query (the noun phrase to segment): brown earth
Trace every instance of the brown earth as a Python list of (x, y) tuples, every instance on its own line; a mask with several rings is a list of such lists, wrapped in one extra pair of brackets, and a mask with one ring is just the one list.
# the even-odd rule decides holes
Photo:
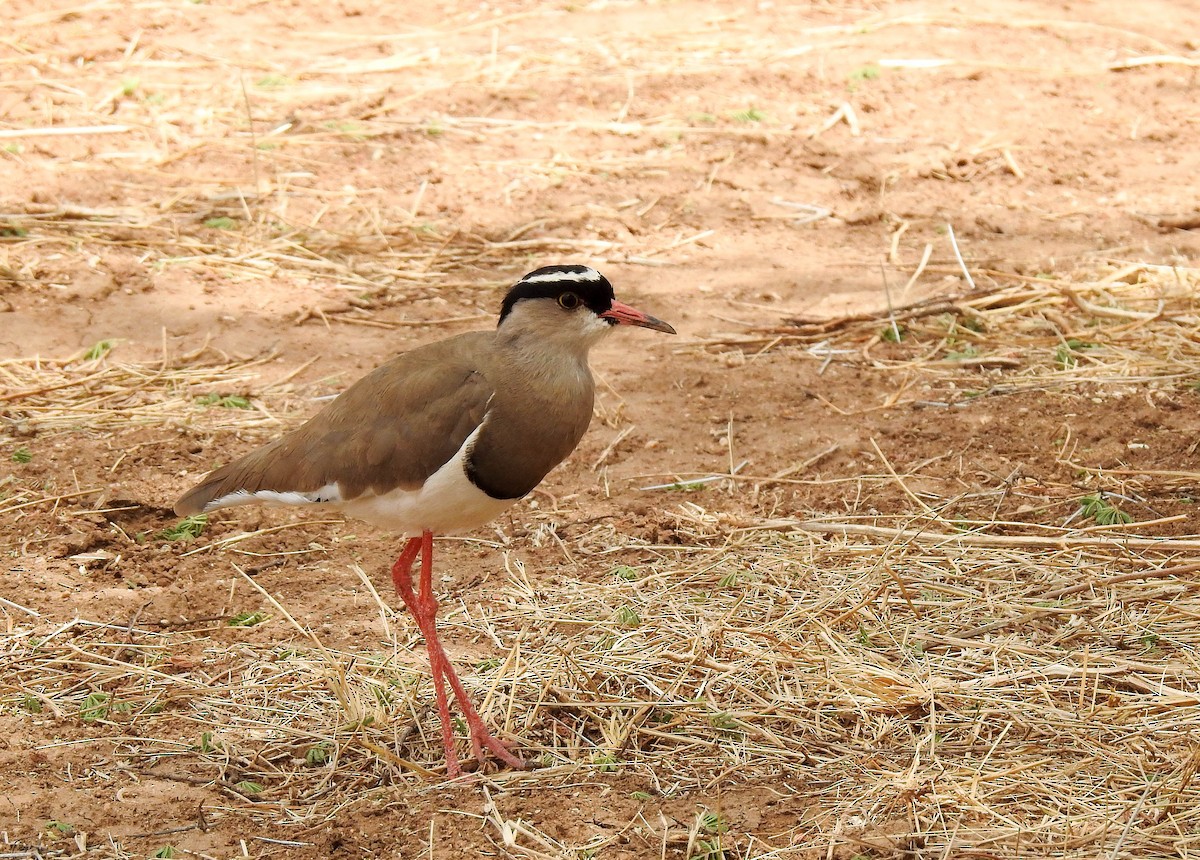
[[(201, 856), (719, 856), (696, 815), (713, 809), (726, 823), (727, 856), (955, 856), (950, 842), (913, 842), (910, 805), (858, 813), (841, 784), (796, 767), (727, 769), (690, 780), (629, 749), (626, 767), (609, 769), (561, 753), (553, 720), (516, 731), (556, 766), (515, 781), (450, 785), (395, 764), (396, 756), (436, 769), (440, 757), (425, 677), (388, 757), (357, 752), (351, 779), (247, 794), (237, 762), (187, 756), (215, 714), (162, 711), (154, 737), (177, 743), (148, 754), (128, 714), (83, 720), (73, 711), (113, 665), (93, 656), (108, 629), (118, 663), (153, 645), (167, 674), (201, 686), (253, 686), (246, 663), (308, 645), (238, 573), (244, 571), (335, 653), (365, 653), (397, 629), (404, 666), (424, 666), (409, 621), (381, 616), (356, 564), (391, 605), (387, 569), (398, 539), (359, 525), (272, 509), (213, 515), (198, 541), (163, 540), (173, 501), (199, 474), (302, 420), (314, 405), (393, 353), (451, 333), (490, 325), (505, 285), (536, 265), (575, 260), (602, 268), (624, 299), (677, 325), (680, 338), (623, 330), (595, 352), (599, 416), (579, 450), (528, 500), (481, 534), (445, 543), (440, 556), (450, 643), (464, 669), (504, 658), (523, 622), (508, 590), (519, 581), (548, 606), (577, 584), (621, 589), (618, 566), (670, 571), (670, 547), (698, 544), (688, 503), (737, 525), (784, 517), (911, 517), (923, 500), (948, 500), (943, 517), (1064, 525), (1090, 487), (1077, 470), (1196, 471), (1199, 394), (1188, 385), (1033, 387), (951, 408), (964, 384), (901, 365), (921, 347), (875, 340), (875, 362), (786, 342), (761, 351), (785, 319), (874, 311), (916, 299), (965, 292), (946, 226), (982, 280), (1118, 269), (1127, 262), (1193, 266), (1200, 246), (1196, 175), (1200, 174), (1200, 10), (1181, 3), (952, 3), (514, 2), (425, 4), (260, 2), (44, 4), (17, 0), (1, 8), (0, 122), (10, 135), (0, 142), (0, 365), (0, 492), (6, 672), (0, 698), (0, 827), (12, 856), (148, 855), (166, 845)], [(35, 356), (76, 359), (67, 368), (234, 366), (221, 383), (146, 381), (142, 399), (240, 395), (257, 411), (230, 419), (218, 405), (117, 425), (87, 418), (56, 423), (27, 404), (39, 381), (17, 375), (16, 364)], [(1189, 484), (1114, 479), (1138, 519), (1164, 519), (1141, 535), (1200, 533)], [(49, 669), (71, 683), (35, 685), (30, 637), (80, 641)], [(867, 742), (832, 727), (827, 742), (853, 761)], [(133, 386), (90, 409), (120, 414), (140, 397)], [(731, 472), (747, 478), (673, 489), (640, 488)], [(242, 611), (267, 611), (272, 621), (242, 628), (226, 622)], [(978, 389), (1005, 383), (1004, 367), (978, 370)], [(248, 532), (258, 533), (222, 551), (185, 553)], [(89, 365), (81, 352), (107, 339), (112, 351)], [(904, 290), (928, 243), (932, 265)], [(1070, 855), (1047, 842), (1026, 856)], [(824, 211), (809, 224), (797, 204)]]

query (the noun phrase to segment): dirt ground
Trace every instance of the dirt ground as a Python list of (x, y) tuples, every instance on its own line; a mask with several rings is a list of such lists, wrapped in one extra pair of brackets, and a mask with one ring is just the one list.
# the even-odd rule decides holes
[[(978, 287), (1085, 282), (1135, 286), (1160, 271), (1194, 291), (1200, 240), (1200, 9), (1184, 2), (7, 2), (0, 8), (0, 798), (2, 856), (694, 857), (1192, 856), (1200, 849), (1200, 821), (1148, 789), (1152, 777), (1188, 796), (1196, 761), (1200, 677), (1188, 624), (1170, 633), (1104, 633), (1104, 619), (1133, 605), (1097, 597), (1084, 615), (1096, 636), (1082, 651), (1045, 625), (1048, 602), (1022, 604), (1007, 656), (1067, 647), (1063, 682), (1045, 701), (1013, 688), (1012, 711), (989, 723), (987, 708), (954, 707), (935, 727), (937, 673), (900, 681), (918, 629), (951, 643), (937, 660), (967, 660), (1012, 591), (1040, 580), (1020, 559), (950, 553), (925, 573), (946, 588), (945, 624), (901, 626), (894, 613), (935, 598), (904, 586), (896, 539), (862, 549), (787, 530), (799, 520), (901, 529), (936, 508), (939, 522), (1007, 522), (994, 536), (1064, 535), (1082, 497), (1106, 488), (1140, 527), (1176, 550), (1154, 558), (1182, 575), (1196, 569), (1196, 376), (1122, 372), (1039, 384), (1015, 384), (1032, 365), (1084, 374), (1099, 360), (1079, 315), (1094, 306), (1057, 297), (1056, 309), (1035, 311), (1047, 330), (1005, 352), (958, 348), (934, 318), (913, 320), (898, 343), (885, 332), (886, 308), (970, 292), (955, 255), (955, 241)], [(334, 517), (240, 509), (209, 517), (202, 534), (174, 540), (170, 506), (206, 470), (295, 425), (342, 387), (396, 351), (492, 323), (506, 284), (551, 261), (593, 264), (613, 281), (618, 297), (671, 322), (679, 336), (621, 330), (596, 351), (598, 413), (581, 448), (526, 501), (485, 531), (444, 542), (439, 559), (447, 642), (490, 720), (542, 767), (463, 783), (444, 782), (427, 672), (415, 629), (396, 607), (387, 574), (398, 538)], [(785, 617), (802, 642), (766, 638), (758, 660), (787, 655), (801, 668), (735, 682), (723, 638), (774, 630)], [(1003, 754), (1032, 756), (1004, 776), (1005, 794), (939, 792), (941, 774), (975, 772)], [(1114, 721), (1076, 715), (1080, 732), (1133, 757), (1103, 772), (1109, 753), (1081, 742), (1054, 749), (1057, 720), (1087, 697)], [(839, 684), (840, 658), (875, 648), (874, 692)], [(1107, 551), (1092, 544), (1054, 545), (1055, 570), (1077, 578)], [(668, 684), (634, 673), (637, 649), (690, 667)], [(1131, 750), (1128, 734), (1174, 708), (1171, 733)], [(1112, 549), (1101, 572), (1124, 576), (1143, 560), (1135, 546)], [(804, 701), (805, 717), (789, 723), (768, 690)], [(778, 589), (724, 601), (740, 575)], [(1054, 713), (1035, 728), (1020, 723), (1023, 696)], [(1111, 310), (1103, 321), (1132, 333), (1142, 311)], [(825, 338), (804, 324), (852, 319)], [(1125, 653), (1120, 669), (1089, 669), (1090, 661)]]

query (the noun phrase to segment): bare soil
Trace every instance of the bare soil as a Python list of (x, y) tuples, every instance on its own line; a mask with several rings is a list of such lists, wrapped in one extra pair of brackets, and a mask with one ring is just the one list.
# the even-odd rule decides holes
[[(710, 558), (756, 535), (766, 553), (782, 518), (902, 526), (935, 506), (942, 523), (996, 521), (1000, 537), (1073, 522), (1083, 496), (1107, 488), (1150, 538), (1195, 536), (1200, 397), (1191, 380), (1104, 379), (1006, 388), (1019, 369), (1088, 364), (1077, 307), (1042, 313), (1044, 341), (950, 376), (926, 364), (954, 345), (918, 322), (898, 344), (883, 338), (887, 307), (969, 292), (948, 231), (981, 287), (1098, 277), (1135, 263), (1189, 269), (1200, 252), (1199, 10), (1186, 3), (820, 3), (648, 2), (439, 4), (202, 2), (52, 4), (15, 0), (0, 8), (0, 326), (0, 545), (4, 550), (0, 695), (0, 827), (6, 856), (148, 856), (166, 847), (200, 856), (562, 856), (633, 857), (1076, 856), (1130, 850), (1139, 794), (1125, 787), (1087, 813), (1064, 797), (1064, 820), (1045, 830), (1045, 793), (1025, 820), (999, 821), (995, 798), (940, 796), (933, 776), (917, 778), (933, 748), (887, 746), (889, 734), (931, 719), (928, 705), (855, 720), (806, 686), (821, 731), (798, 734), (795, 758), (722, 757), (704, 744), (668, 741), (670, 718), (642, 737), (611, 728), (640, 710), (603, 711), (608, 679), (581, 671), (580, 698), (553, 703), (564, 682), (520, 674), (527, 649), (564, 660), (602, 636), (556, 607), (599, 594), (589, 624), (629, 606), (688, 642), (722, 635), (665, 614)], [(537, 265), (570, 261), (601, 268), (625, 300), (677, 325), (678, 339), (621, 330), (593, 356), (602, 389), (593, 428), (572, 458), (491, 530), (439, 544), (447, 640), (493, 721), (543, 769), (446, 784), (420, 642), (405, 616), (381, 612), (399, 539), (356, 523), (267, 509), (215, 514), (196, 539), (167, 540), (173, 500), (201, 474), (300, 422), (318, 403), (397, 351), (491, 323), (506, 285)], [(821, 596), (838, 643), (897, 633), (885, 614), (853, 617), (873, 596), (797, 544), (786, 586)], [(1195, 815), (1164, 811), (1140, 850), (1189, 857), (1200, 845)], [(974, 767), (1017, 740), (1000, 722), (968, 739), (967, 717), (940, 754)], [(1188, 787), (1197, 741), (1184, 731), (1143, 754)], [(878, 313), (852, 336), (800, 337), (793, 322)], [(1173, 645), (1137, 657), (1168, 675), (1195, 658), (1183, 629)], [(730, 602), (720, 623), (741, 629), (773, 623)], [(1012, 801), (1055, 767), (1052, 756), (1014, 784)], [(643, 689), (647, 713), (677, 692)], [(1039, 631), (1011, 631), (1018, 645), (1040, 648)], [(1145, 648), (1099, 635), (1097, 649)], [(102, 373), (139, 367), (145, 381)], [(386, 683), (373, 659), (399, 667)], [(254, 611), (264, 623), (229, 624)]]

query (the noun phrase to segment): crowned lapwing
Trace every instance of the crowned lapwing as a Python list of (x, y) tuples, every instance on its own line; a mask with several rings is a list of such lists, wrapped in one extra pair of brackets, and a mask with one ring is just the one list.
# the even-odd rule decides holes
[[(449, 776), (460, 775), (445, 684), (449, 683), (466, 720), (472, 751), (482, 764), (485, 748), (510, 767), (525, 765), (485, 728), (438, 639), (432, 577), (432, 537), (480, 527), (527, 495), (576, 447), (591, 420), (595, 387), (588, 363), (588, 351), (617, 325), (639, 326), (673, 334), (672, 326), (616, 300), (610, 282), (596, 270), (576, 264), (539, 268), (520, 279), (504, 297), (496, 330), (466, 333), (413, 349), (392, 359), (358, 381), (297, 430), (213, 472), (180, 498), (174, 509), (181, 516), (259, 502), (338, 507), (346, 514), (409, 536), (391, 571), (396, 589), (424, 636), (429, 656)], [(422, 561), (415, 593), (410, 570), (419, 554)]]

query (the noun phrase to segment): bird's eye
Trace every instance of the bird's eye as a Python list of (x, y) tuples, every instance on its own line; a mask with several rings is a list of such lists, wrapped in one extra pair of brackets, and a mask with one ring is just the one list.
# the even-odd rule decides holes
[(563, 292), (558, 298), (558, 304), (563, 308), (567, 310), (573, 310), (581, 304), (581, 300), (579, 296), (572, 292)]

